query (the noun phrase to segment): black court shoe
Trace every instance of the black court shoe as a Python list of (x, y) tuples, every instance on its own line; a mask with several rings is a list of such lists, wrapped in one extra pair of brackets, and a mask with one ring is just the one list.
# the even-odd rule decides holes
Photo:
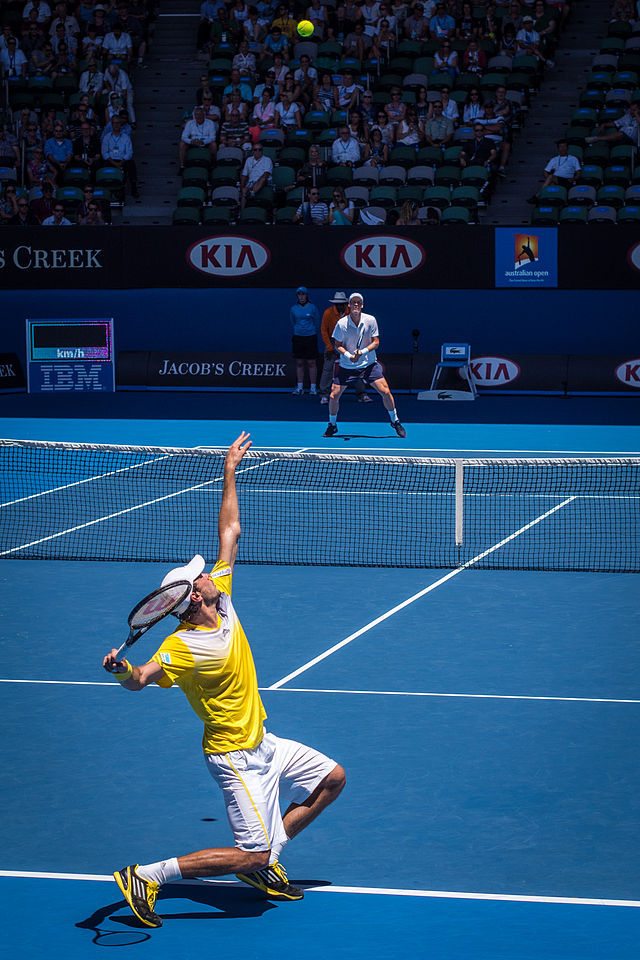
[(153, 908), (159, 888), (159, 883), (144, 880), (137, 872), (137, 864), (115, 872), (114, 877), (128, 904), (137, 918), (145, 925), (151, 927), (162, 927), (162, 918), (154, 912)]
[(406, 438), (406, 431), (402, 424), (397, 420), (391, 423), (392, 428), (396, 431), (397, 435), (401, 438)]
[(301, 900), (304, 896), (303, 891), (289, 883), (285, 869), (277, 861), (265, 869), (247, 874), (236, 874), (237, 878), (263, 892), (267, 898), (279, 900)]
[(323, 435), (325, 437), (330, 437), (335, 436), (338, 432), (337, 425), (333, 424), (329, 422), (325, 431)]

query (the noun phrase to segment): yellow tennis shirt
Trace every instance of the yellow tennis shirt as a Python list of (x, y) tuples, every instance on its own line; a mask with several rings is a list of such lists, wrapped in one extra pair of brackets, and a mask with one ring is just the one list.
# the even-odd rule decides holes
[[(183, 691), (196, 714), (204, 722), (203, 749), (205, 753), (220, 753), (253, 748), (262, 740), (266, 713), (259, 694), (255, 667), (250, 647), (231, 602), (231, 585), (232, 575), (228, 574), (215, 579), (215, 585), (221, 592), (218, 611), (218, 624), (215, 630), (185, 622), (166, 639), (151, 659), (161, 665), (166, 676), (158, 682), (161, 687), (168, 688), (175, 684)], [(219, 564), (214, 567), (212, 575), (220, 565), (228, 569), (228, 564)]]

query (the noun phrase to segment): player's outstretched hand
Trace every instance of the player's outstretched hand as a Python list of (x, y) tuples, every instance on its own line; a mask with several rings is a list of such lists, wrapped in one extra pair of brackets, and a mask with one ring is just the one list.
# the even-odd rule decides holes
[(124, 666), (123, 662), (116, 659), (117, 649), (113, 648), (103, 659), (103, 667), (107, 672), (112, 673), (125, 672), (127, 668)]
[(231, 445), (228, 450), (225, 461), (226, 465), (234, 469), (236, 468), (252, 444), (249, 433), (242, 431), (239, 437)]

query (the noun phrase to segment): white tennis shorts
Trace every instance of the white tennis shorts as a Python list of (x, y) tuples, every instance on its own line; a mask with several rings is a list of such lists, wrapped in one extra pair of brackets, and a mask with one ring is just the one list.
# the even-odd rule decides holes
[(304, 802), (336, 765), (335, 761), (316, 750), (294, 741), (277, 737), (266, 732), (261, 743), (253, 749), (219, 754), (204, 754), (209, 771), (223, 792), (227, 815), (235, 840), (235, 846), (246, 851), (274, 851), (276, 860), (288, 840), (282, 821), (281, 800), (287, 804)]

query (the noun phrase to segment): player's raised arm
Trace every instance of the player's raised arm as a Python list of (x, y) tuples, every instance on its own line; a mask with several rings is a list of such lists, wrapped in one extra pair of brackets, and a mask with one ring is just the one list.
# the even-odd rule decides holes
[(252, 444), (248, 433), (243, 431), (229, 448), (225, 459), (222, 501), (219, 514), (218, 523), (219, 547), (218, 560), (229, 563), (233, 567), (237, 551), (237, 546), (241, 531), (236, 485), (236, 469), (244, 456)]

